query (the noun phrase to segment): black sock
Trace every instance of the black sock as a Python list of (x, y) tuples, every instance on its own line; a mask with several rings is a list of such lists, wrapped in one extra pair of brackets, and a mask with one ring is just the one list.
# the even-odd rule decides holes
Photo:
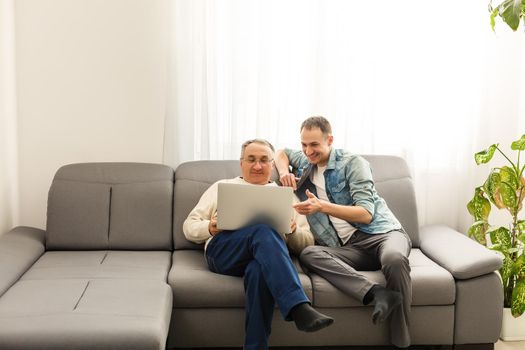
[(366, 293), (363, 299), (363, 304), (366, 305), (370, 304), (373, 301), (375, 292), (381, 286), (376, 284), (377, 285), (373, 285), (371, 289)]
[(323, 314), (314, 309), (310, 304), (305, 302), (294, 306), (290, 312), (290, 314), (296, 325), (297, 329), (307, 332), (313, 332), (319, 330), (328, 326), (332, 324), (334, 320), (330, 317)]
[(367, 293), (363, 299), (363, 303), (366, 305), (373, 301), (374, 303), (374, 309), (372, 317), (372, 320), (374, 324), (380, 323), (384, 322), (395, 308), (401, 304), (403, 298), (400, 292), (390, 290), (379, 285), (374, 285)]

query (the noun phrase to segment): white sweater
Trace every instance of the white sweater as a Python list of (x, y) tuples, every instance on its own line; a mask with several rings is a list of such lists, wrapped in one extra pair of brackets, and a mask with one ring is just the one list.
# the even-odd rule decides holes
[[(242, 184), (249, 184), (245, 180), (240, 177), (231, 179), (221, 180), (211, 185), (203, 194), (197, 204), (188, 216), (183, 225), (183, 232), (188, 240), (198, 244), (206, 242), (205, 249), (212, 238), (208, 228), (210, 220), (215, 214), (217, 210), (217, 204), (218, 182)], [(289, 248), (294, 254), (299, 255), (302, 250), (307, 246), (314, 244), (314, 239), (309, 227), (306, 217), (297, 213), (294, 208), (289, 208), (293, 213), (293, 217), (297, 225), (294, 233), (285, 236), (286, 242)], [(277, 186), (273, 181), (265, 186)], [(294, 195), (294, 202), (299, 201)]]

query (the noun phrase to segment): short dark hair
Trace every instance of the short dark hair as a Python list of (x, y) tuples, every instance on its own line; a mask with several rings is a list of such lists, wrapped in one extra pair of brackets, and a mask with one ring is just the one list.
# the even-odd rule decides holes
[(313, 116), (308, 118), (303, 122), (301, 126), (300, 131), (304, 130), (302, 129), (310, 130), (313, 128), (319, 128), (325, 137), (332, 135), (332, 129), (330, 124), (328, 120), (325, 118), (321, 116)]
[(255, 138), (255, 139), (248, 140), (243, 143), (241, 149), (241, 159), (243, 159), (245, 150), (247, 146), (253, 143), (261, 144), (270, 148), (272, 152), (272, 157), (274, 152), (275, 154), (275, 150), (272, 144), (266, 140), (264, 139), (259, 138)]

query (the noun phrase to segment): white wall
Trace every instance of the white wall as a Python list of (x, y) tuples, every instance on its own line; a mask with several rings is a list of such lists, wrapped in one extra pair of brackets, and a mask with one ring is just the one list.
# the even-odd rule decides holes
[(0, 234), (11, 228), (17, 219), (17, 211), (18, 207), (17, 202), (18, 195), (17, 180), (17, 161), (16, 122), (15, 68), (14, 35), (14, 5), (13, 0), (0, 0)]
[(166, 75), (166, 0), (17, 0), (15, 10), (18, 116), (19, 192), (20, 224), (45, 228), (47, 194), (53, 175), (60, 166), (70, 163), (107, 161), (162, 162)]
[[(15, 4), (16, 44), (16, 94), (0, 92), (0, 232), (11, 225), (27, 225), (44, 227), (47, 193), (53, 174), (62, 165), (75, 162), (112, 161), (163, 162), (164, 115), (167, 71), (168, 0), (0, 0), (0, 3)], [(525, 123), (525, 104), (521, 103), (517, 121), (508, 124), (509, 129), (486, 127), (516, 114), (517, 101), (524, 101), (525, 66), (522, 62), (521, 80), (513, 67), (519, 66), (525, 56), (525, 44), (520, 57), (516, 40), (525, 40), (521, 33), (504, 34), (505, 25), (500, 22), (494, 40), (495, 49), (486, 53), (493, 73), (488, 78), (491, 82), (484, 101), (479, 107), (484, 125), (480, 130), (507, 130), (500, 133), (493, 131), (479, 136), (482, 145), (498, 140), (505, 144), (519, 136)], [(4, 113), (5, 102), (17, 97), (17, 115)], [(466, 220), (459, 223), (462, 229), (470, 224), (470, 216)], [(0, 17), (0, 35), (6, 22)], [(507, 51), (508, 46), (516, 48), (517, 55)], [(0, 69), (0, 82), (4, 82), (6, 75)], [(0, 54), (0, 67), (9, 67), (2, 64)], [(500, 92), (509, 89), (508, 94)]]

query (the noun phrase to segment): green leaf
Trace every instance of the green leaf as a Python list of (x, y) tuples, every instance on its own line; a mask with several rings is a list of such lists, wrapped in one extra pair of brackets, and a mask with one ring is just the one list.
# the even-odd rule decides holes
[(480, 186), (475, 189), (475, 193), (471, 201), (467, 204), (467, 208), (469, 212), (474, 218), (474, 220), (478, 221), (482, 220), (487, 221), (489, 215), (491, 210), (491, 206), (489, 201), (484, 195), (483, 188)]
[(496, 171), (492, 171), (489, 175), (483, 186), (483, 190), (487, 195), (489, 199), (497, 208), (501, 209), (505, 207), (502, 201), (499, 189), (501, 181), (500, 174)]
[(500, 176), (500, 181), (508, 184), (515, 191), (517, 190), (520, 184), (516, 173), (514, 169), (510, 167), (506, 166), (505, 166), (501, 168), (499, 172)]
[(491, 10), (489, 9), (491, 11), (490, 20), (490, 24), (493, 31), (495, 31), (495, 19), (496, 17), (499, 13), (499, 8), (497, 7)]
[(490, 161), (492, 158), (496, 149), (499, 144), (493, 144), (488, 148), (475, 154), (475, 160), (477, 165), (481, 164), (482, 163), (484, 164)]
[(521, 185), (515, 170), (512, 168), (507, 166), (503, 166), (499, 171), (501, 184), (500, 185), (500, 192), (502, 201), (506, 207), (508, 207), (512, 214), (519, 212), (518, 207), (521, 203), (518, 203), (518, 197), (517, 192)]
[(510, 257), (510, 252), (509, 254), (508, 248), (505, 247), (500, 244), (496, 244), (492, 245), (487, 247), (487, 248), (496, 252), (498, 252), (502, 254), (503, 256), (507, 256)]
[(487, 243), (485, 235), (486, 229), (487, 231), (488, 223), (485, 221), (477, 221), (468, 229), (467, 233), (468, 237), (472, 238), (478, 242), (479, 243), (486, 246)]
[(519, 220), (516, 225), (516, 228), (518, 232), (517, 237), (518, 240), (525, 244), (525, 220)]
[(490, 229), (485, 233), (488, 233), (490, 237), (492, 244), (497, 244), (501, 245), (501, 247), (508, 250), (512, 247), (511, 244), (511, 238), (509, 229), (505, 227), (500, 227), (496, 228), (492, 228)]
[(511, 213), (514, 213), (517, 205), (517, 198), (515, 190), (509, 184), (502, 182), (499, 188), (501, 196), (501, 199), (503, 203), (506, 207), (510, 209)]
[(517, 223), (516, 227), (520, 232), (524, 232), (525, 234), (525, 220), (518, 220)]
[[(525, 150), (525, 134), (523, 135), (522, 135), (520, 139), (513, 142), (512, 141), (511, 148), (513, 150), (521, 150), (521, 151)], [(525, 3), (524, 1), (524, 5), (525, 7)]]
[(525, 255), (520, 255), (513, 264), (512, 271), (513, 274), (519, 279), (525, 279)]
[(519, 26), (521, 15), (521, 9), (522, 3), (521, 5), (522, 0), (504, 0), (499, 6), (500, 10), (499, 11), (501, 17), (509, 26), (513, 31), (517, 30)]
[(511, 312), (514, 317), (519, 317), (524, 313), (525, 309), (525, 279), (518, 279), (514, 287), (512, 294)]
[(504, 254), (503, 262), (502, 266), (499, 271), (502, 279), (502, 281), (504, 288), (508, 288), (508, 283), (509, 279), (512, 274), (512, 271), (513, 263), (509, 255)]

